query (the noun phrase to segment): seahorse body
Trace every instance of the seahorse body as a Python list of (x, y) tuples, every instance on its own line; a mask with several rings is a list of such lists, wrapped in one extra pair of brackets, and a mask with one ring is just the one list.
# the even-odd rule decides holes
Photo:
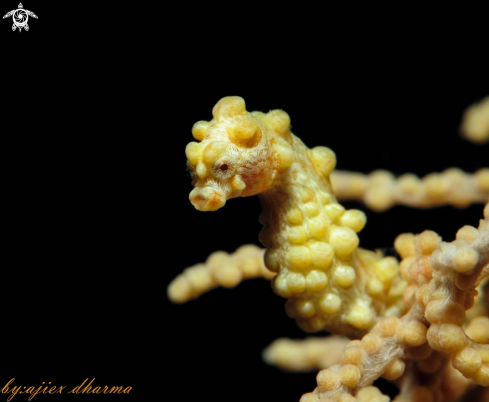
[(265, 257), (265, 266), (278, 274), (273, 280), (274, 292), (287, 299), (286, 312), (296, 319), (300, 327), (309, 332), (325, 330), (358, 338), (382, 316), (400, 314), (406, 307), (401, 297), (407, 283), (399, 277), (399, 265), (397, 259), (359, 248), (357, 233), (365, 226), (366, 218), (363, 212), (354, 209), (346, 211), (337, 201), (328, 178), (336, 163), (335, 153), (327, 147), (307, 148), (301, 140), (290, 132), (290, 118), (283, 110), (274, 110), (266, 113), (246, 111), (244, 100), (239, 97), (227, 97), (220, 100), (213, 109), (213, 119), (209, 122), (201, 121), (196, 123), (192, 130), (194, 138), (200, 141), (187, 144), (186, 153), (195, 188), (190, 193), (190, 200), (197, 210), (212, 211), (221, 208), (228, 199), (258, 194), (264, 210), (259, 218), (264, 227), (260, 233), (260, 242), (268, 247)]

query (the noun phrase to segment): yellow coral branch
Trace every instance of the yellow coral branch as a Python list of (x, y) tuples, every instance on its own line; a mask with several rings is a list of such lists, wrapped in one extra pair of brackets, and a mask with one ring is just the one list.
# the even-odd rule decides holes
[(284, 370), (301, 372), (327, 368), (339, 362), (341, 351), (348, 341), (347, 337), (339, 336), (331, 336), (326, 338), (310, 337), (303, 340), (295, 340), (284, 338), (277, 339), (264, 350), (262, 357), (268, 364), (276, 366)]
[(483, 168), (472, 174), (468, 174), (457, 168), (450, 168), (441, 173), (433, 173), (426, 176), (421, 179), (413, 174), (405, 174), (396, 179), (392, 173), (382, 170), (376, 171), (366, 175), (359, 173), (343, 171), (335, 171), (330, 175), (334, 191), (339, 200), (358, 200), (363, 202), (371, 209), (377, 211), (384, 211), (395, 205), (402, 205), (419, 208), (426, 208), (445, 205), (452, 205), (458, 207), (465, 207), (473, 203), (486, 203), (489, 197), (489, 168)]
[(237, 249), (233, 254), (229, 254), (223, 251), (218, 251), (211, 254), (205, 263), (198, 264), (186, 269), (171, 282), (168, 288), (168, 296), (174, 303), (184, 303), (191, 299), (196, 298), (208, 291), (219, 286), (230, 288), (237, 286), (242, 280), (259, 277), (267, 279), (273, 278), (275, 274), (266, 268), (263, 261), (263, 257), (265, 250), (253, 245), (245, 245)]
[(460, 129), (462, 135), (468, 140), (475, 143), (481, 144), (489, 141), (489, 97), (487, 97), (478, 103), (472, 105), (465, 111)]
[(451, 243), (441, 243), (430, 259), (433, 270), (433, 279), (427, 287), (419, 290), (420, 294), (419, 299), (426, 309), (425, 317), (431, 324), (428, 333), (428, 340), (432, 348), (447, 353), (452, 357), (454, 367), (466, 377), (483, 386), (489, 386), (489, 345), (478, 343), (474, 340), (469, 338), (462, 328), (465, 318), (465, 310), (473, 306), (476, 286), (488, 275), (489, 257), (489, 204), (486, 204), (484, 211), (485, 219), (481, 220), (478, 230), (468, 225), (458, 231), (456, 240)]

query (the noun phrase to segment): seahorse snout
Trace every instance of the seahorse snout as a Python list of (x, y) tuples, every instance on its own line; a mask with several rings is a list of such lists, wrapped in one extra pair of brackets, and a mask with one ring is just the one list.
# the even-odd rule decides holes
[(192, 204), (197, 210), (202, 211), (214, 211), (219, 209), (223, 207), (226, 202), (226, 198), (223, 192), (209, 187), (195, 187), (190, 193), (189, 198)]

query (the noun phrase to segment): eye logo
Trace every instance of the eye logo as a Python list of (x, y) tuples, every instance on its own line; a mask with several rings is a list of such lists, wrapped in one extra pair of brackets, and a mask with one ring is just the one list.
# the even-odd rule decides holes
[(3, 19), (12, 16), (13, 20), (12, 30), (14, 31), (18, 28), (20, 33), (23, 27), (27, 31), (30, 29), (27, 23), (29, 16), (38, 19), (38, 17), (32, 12), (28, 10), (24, 9), (22, 3), (19, 3), (18, 8), (9, 12), (3, 16)]

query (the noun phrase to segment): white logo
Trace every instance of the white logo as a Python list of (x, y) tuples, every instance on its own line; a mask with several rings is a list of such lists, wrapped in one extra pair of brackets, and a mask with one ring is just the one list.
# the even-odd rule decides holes
[(13, 20), (12, 30), (14, 31), (18, 28), (20, 33), (23, 27), (27, 31), (30, 29), (27, 23), (29, 16), (33, 17), (37, 19), (39, 18), (32, 12), (24, 9), (22, 3), (19, 3), (18, 8), (9, 12), (3, 16), (3, 19), (12, 16)]

